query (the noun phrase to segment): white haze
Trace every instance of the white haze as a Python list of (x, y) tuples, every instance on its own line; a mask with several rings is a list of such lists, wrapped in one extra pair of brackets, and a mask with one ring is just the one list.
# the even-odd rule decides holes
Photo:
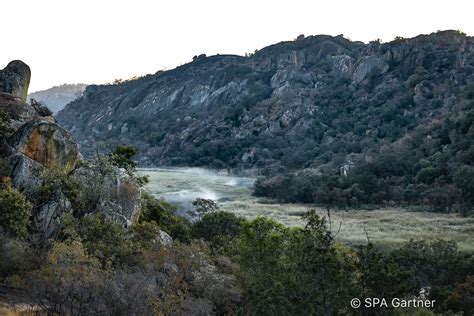
[(145, 189), (156, 197), (164, 199), (176, 205), (180, 215), (186, 215), (186, 212), (193, 208), (192, 203), (196, 198), (210, 199), (220, 203), (218, 204), (234, 201), (248, 200), (251, 195), (251, 188), (256, 179), (245, 177), (240, 177), (230, 176), (225, 173), (201, 168), (144, 168), (139, 170), (140, 174), (148, 175), (150, 180)]

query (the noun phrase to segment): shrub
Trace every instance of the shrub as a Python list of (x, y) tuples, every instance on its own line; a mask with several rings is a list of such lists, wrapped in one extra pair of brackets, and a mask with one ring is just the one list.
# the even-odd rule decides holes
[(34, 266), (33, 252), (29, 244), (24, 241), (14, 238), (0, 235), (0, 283), (4, 278), (30, 270)]
[(12, 187), (10, 179), (6, 177), (3, 180), (3, 187), (0, 191), (0, 226), (8, 233), (19, 236), (25, 236), (28, 231), (28, 227), (29, 219), (32, 207), (31, 203), (26, 198), (24, 195)]
[(191, 237), (191, 230), (189, 224), (186, 219), (175, 214), (176, 210), (176, 206), (164, 200), (154, 198), (151, 194), (144, 193), (142, 203), (142, 213), (139, 219), (140, 222), (154, 221), (161, 229), (169, 234), (173, 239), (177, 239), (184, 242), (190, 241)]
[(239, 236), (241, 228), (241, 225), (244, 220), (245, 219), (237, 217), (235, 214), (229, 212), (219, 211), (218, 212), (208, 213), (203, 216), (199, 221), (195, 222), (192, 228), (193, 230), (193, 236), (197, 238), (202, 238), (208, 241), (215, 241), (216, 238), (226, 236), (226, 237), (235, 238)]

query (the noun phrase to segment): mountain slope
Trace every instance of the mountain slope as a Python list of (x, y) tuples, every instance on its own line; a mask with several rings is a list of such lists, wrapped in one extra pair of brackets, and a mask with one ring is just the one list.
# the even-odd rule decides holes
[(83, 153), (91, 155), (96, 147), (133, 143), (139, 150), (141, 163), (145, 165), (199, 165), (216, 167), (266, 169), (268, 173), (304, 167), (321, 168), (328, 164), (337, 165), (348, 161), (352, 157), (397, 141), (416, 128), (450, 112), (467, 86), (474, 81), (474, 39), (456, 31), (444, 31), (408, 39), (399, 38), (389, 43), (372, 42), (368, 44), (353, 42), (340, 36), (312, 36), (269, 46), (248, 57), (224, 55), (198, 57), (192, 62), (170, 71), (160, 72), (116, 85), (88, 86), (83, 97), (74, 101), (58, 114), (58, 121), (69, 129), (79, 142)]
[(34, 99), (42, 103), (47, 106), (54, 113), (58, 112), (64, 108), (66, 104), (82, 96), (84, 90), (87, 85), (85, 84), (65, 84), (53, 87), (49, 89), (35, 92), (29, 94), (28, 97), (30, 99)]

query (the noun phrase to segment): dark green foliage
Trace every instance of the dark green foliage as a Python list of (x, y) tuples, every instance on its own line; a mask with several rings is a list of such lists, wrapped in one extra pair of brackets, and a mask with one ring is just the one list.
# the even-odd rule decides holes
[(422, 287), (430, 286), (430, 292), (429, 297), (439, 303), (435, 307), (440, 310), (446, 309), (445, 302), (455, 289), (457, 284), (463, 283), (466, 279), (474, 270), (474, 257), (470, 254), (459, 252), (454, 242), (440, 240), (429, 243), (424, 241), (411, 241), (391, 253), (389, 260), (393, 260), (398, 266), (399, 271), (407, 276), (398, 284), (404, 286), (405, 293), (410, 293), (416, 296)]
[(3, 182), (0, 188), (0, 227), (6, 232), (13, 235), (24, 236), (27, 234), (28, 230), (29, 219), (32, 207), (31, 203), (26, 198), (24, 195), (12, 187), (11, 183), (9, 178), (3, 178)]
[(393, 257), (383, 253), (380, 249), (376, 248), (370, 241), (366, 246), (361, 246), (357, 254), (359, 258), (358, 263), (358, 268), (361, 273), (361, 278), (362, 292), (364, 297), (376, 297), (378, 295), (387, 299), (391, 299), (397, 297), (402, 297), (407, 290), (404, 286), (404, 281), (409, 280), (410, 274), (407, 272), (403, 273), (400, 269), (398, 264)]
[(193, 232), (193, 236), (196, 238), (202, 238), (208, 241), (212, 242), (216, 241), (220, 238), (224, 237), (235, 238), (239, 237), (241, 229), (244, 219), (236, 216), (235, 214), (229, 212), (219, 211), (208, 213), (203, 215), (199, 220), (194, 223), (192, 228)]
[(140, 217), (140, 222), (155, 222), (161, 229), (169, 234), (176, 239), (185, 242), (191, 240), (191, 231), (189, 223), (186, 219), (175, 214), (177, 207), (164, 200), (155, 198), (147, 193), (143, 193), (142, 210), (142, 214)]
[(125, 228), (119, 224), (98, 214), (84, 217), (76, 222), (75, 229), (83, 243), (85, 248), (89, 254), (95, 257), (101, 262), (102, 266), (128, 264), (134, 264), (136, 259), (133, 255), (135, 250), (132, 241), (127, 238)]
[(109, 155), (112, 164), (120, 168), (124, 168), (128, 175), (135, 179), (140, 186), (142, 186), (148, 182), (148, 178), (145, 176), (138, 176), (136, 171), (137, 163), (132, 159), (137, 153), (136, 149), (131, 145), (127, 146), (117, 146)]
[(368, 152), (363, 155), (351, 155), (350, 158), (338, 155), (331, 155), (317, 164), (319, 172), (313, 170), (296, 172), (258, 179), (254, 189), (254, 195), (271, 197), (287, 202), (301, 202), (343, 207), (357, 207), (369, 204), (377, 204), (420, 205), (437, 212), (459, 212), (466, 216), (472, 213), (474, 202), (473, 193), (474, 136), (472, 126), (473, 110), (468, 107), (468, 99), (458, 103), (459, 112), (445, 115), (439, 120), (434, 120), (426, 126), (419, 127), (396, 143), (386, 144), (379, 149)]
[[(473, 209), (474, 205), (474, 165), (463, 165), (455, 171), (454, 176), (453, 175), (455, 185), (461, 190), (461, 194), (463, 198), (465, 204), (463, 208), (463, 213), (466, 215), (470, 215)], [(471, 210), (471, 212), (468, 211)]]
[(192, 217), (197, 217), (199, 218), (206, 214), (217, 211), (219, 207), (218, 206), (212, 199), (208, 199), (198, 198), (192, 202), (192, 204), (194, 208), (193, 210), (188, 212)]
[(112, 158), (112, 162), (116, 165), (121, 168), (127, 169), (128, 168), (134, 168), (137, 166), (136, 162), (131, 159), (137, 154), (137, 153), (136, 149), (132, 146), (117, 146), (115, 149), (110, 155)]
[(246, 308), (249, 313), (262, 315), (283, 314), (293, 315), (298, 314), (328, 315), (337, 314), (346, 311), (348, 307), (347, 303), (356, 293), (355, 262), (349, 250), (334, 243), (333, 239), (326, 226), (326, 222), (312, 211), (304, 217), (307, 223), (304, 229), (289, 229), (282, 226), (269, 219), (259, 218), (243, 225), (241, 237), (240, 261), (245, 292)]
[[(454, 243), (443, 241), (426, 242), (420, 241), (411, 241), (392, 251), (385, 251), (369, 242), (366, 246), (361, 246), (357, 252), (334, 242), (324, 219), (316, 215), (313, 210), (303, 217), (308, 222), (303, 229), (288, 229), (268, 219), (258, 218), (243, 225), (240, 240), (240, 257), (241, 277), (246, 305), (244, 309), (247, 313), (263, 315), (281, 314), (296, 315), (334, 315), (350, 313), (352, 310), (348, 303), (352, 297), (359, 297), (363, 302), (365, 298), (382, 297), (389, 301), (393, 298), (417, 298), (422, 290), (427, 298), (436, 301), (435, 309), (439, 312), (454, 311), (468, 311), (474, 307), (473, 302), (461, 295), (472, 293), (472, 280), (468, 278), (474, 268), (474, 257), (470, 254), (459, 252)], [(367, 314), (378, 313), (373, 309), (366, 309)]]
[(30, 245), (23, 240), (10, 236), (5, 236), (0, 234), (0, 283), (4, 283), (4, 279), (14, 274), (24, 273), (32, 269), (36, 266), (35, 253)]

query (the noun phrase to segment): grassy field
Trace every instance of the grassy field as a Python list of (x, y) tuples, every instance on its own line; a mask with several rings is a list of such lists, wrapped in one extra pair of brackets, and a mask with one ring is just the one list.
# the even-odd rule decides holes
[[(253, 218), (261, 215), (270, 217), (288, 226), (297, 226), (305, 224), (300, 218), (309, 208), (315, 208), (321, 215), (326, 216), (326, 212), (322, 209), (308, 205), (288, 204), (281, 204), (269, 201), (263, 201), (250, 195), (253, 179), (228, 176), (224, 174), (195, 168), (183, 169), (141, 169), (140, 171), (150, 177), (150, 182), (146, 189), (157, 197), (163, 197), (178, 205), (180, 213), (184, 214), (191, 205), (192, 200), (198, 197), (214, 199), (218, 202), (222, 210), (229, 211), (247, 218)], [(414, 239), (432, 240), (437, 239), (455, 240), (461, 250), (474, 251), (474, 218), (463, 218), (455, 214), (442, 214), (427, 212), (416, 212), (398, 208), (388, 208), (373, 210), (351, 210), (347, 211), (335, 210), (331, 212), (331, 227), (338, 240), (346, 244), (354, 245), (367, 243), (367, 234), (371, 241), (377, 244), (392, 247), (399, 243)]]

